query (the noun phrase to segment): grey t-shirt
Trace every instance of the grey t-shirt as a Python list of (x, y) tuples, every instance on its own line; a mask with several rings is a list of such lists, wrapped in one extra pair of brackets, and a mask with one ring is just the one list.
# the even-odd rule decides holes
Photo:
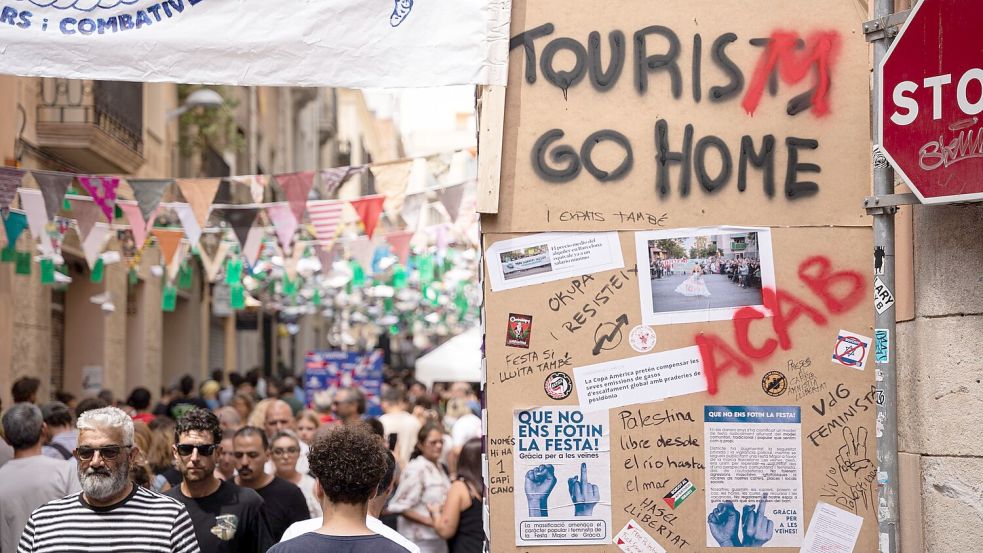
[(407, 549), (392, 541), (380, 535), (355, 536), (332, 536), (310, 532), (276, 545), (267, 553), (315, 553), (320, 552), (343, 553), (409, 553)]
[(41, 455), (18, 459), (12, 459), (0, 467), (0, 533), (0, 553), (16, 552), (19, 538), (32, 512), (49, 501), (61, 498), (81, 490), (74, 464), (64, 460), (58, 460)]

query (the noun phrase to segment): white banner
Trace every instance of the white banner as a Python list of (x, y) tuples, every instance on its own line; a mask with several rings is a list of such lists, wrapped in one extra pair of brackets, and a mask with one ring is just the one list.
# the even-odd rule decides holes
[(415, 87), (460, 84), (506, 84), (510, 0), (180, 0), (3, 0), (0, 4), (0, 73), (64, 78), (222, 84), (357, 87)]

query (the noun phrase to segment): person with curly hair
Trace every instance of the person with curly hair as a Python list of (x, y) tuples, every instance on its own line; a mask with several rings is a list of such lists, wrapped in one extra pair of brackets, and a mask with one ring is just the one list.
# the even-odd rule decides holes
[(273, 542), (263, 508), (263, 499), (253, 490), (216, 478), (215, 469), (221, 450), (222, 431), (218, 417), (209, 410), (194, 407), (189, 410), (177, 421), (172, 449), (175, 462), (183, 475), (182, 482), (164, 494), (183, 503), (190, 514), (201, 553), (244, 552), (265, 552)]
[(318, 483), (315, 491), (322, 497), (323, 522), (319, 529), (282, 542), (270, 549), (268, 553), (302, 553), (324, 551), (344, 551), (348, 553), (408, 553), (408, 549), (374, 532), (367, 524), (369, 501), (377, 495), (379, 485), (387, 475), (389, 455), (381, 441), (358, 425), (337, 427), (319, 438), (312, 446), (310, 456), (310, 468)]

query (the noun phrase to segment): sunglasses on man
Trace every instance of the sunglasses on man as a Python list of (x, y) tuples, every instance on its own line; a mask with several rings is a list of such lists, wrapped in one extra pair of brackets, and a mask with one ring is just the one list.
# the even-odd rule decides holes
[(125, 446), (114, 445), (95, 448), (86, 446), (79, 446), (73, 451), (78, 460), (85, 461), (91, 461), (97, 452), (103, 460), (115, 460), (123, 450), (132, 446)]
[(191, 456), (194, 450), (198, 451), (199, 456), (211, 456), (217, 447), (215, 444), (176, 444), (175, 448), (179, 455), (183, 457)]

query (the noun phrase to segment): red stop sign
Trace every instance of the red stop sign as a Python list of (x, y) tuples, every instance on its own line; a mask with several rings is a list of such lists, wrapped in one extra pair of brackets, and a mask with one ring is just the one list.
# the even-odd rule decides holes
[(922, 0), (913, 10), (880, 66), (880, 133), (882, 150), (923, 203), (942, 203), (983, 199), (983, 53), (983, 8), (977, 0)]

